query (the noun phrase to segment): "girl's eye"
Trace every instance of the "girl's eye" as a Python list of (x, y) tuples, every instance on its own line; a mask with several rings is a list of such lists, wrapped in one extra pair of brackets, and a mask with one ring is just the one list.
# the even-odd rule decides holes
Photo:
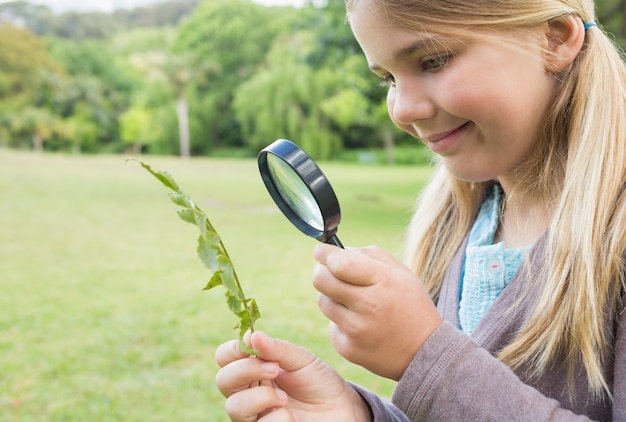
[(395, 78), (390, 74), (386, 74), (388, 75), (383, 76), (381, 81), (380, 86), (385, 87), (395, 87)]
[(452, 53), (440, 56), (432, 57), (428, 57), (424, 58), (421, 62), (421, 67), (423, 71), (437, 72), (438, 71), (443, 70), (452, 58), (453, 57)]

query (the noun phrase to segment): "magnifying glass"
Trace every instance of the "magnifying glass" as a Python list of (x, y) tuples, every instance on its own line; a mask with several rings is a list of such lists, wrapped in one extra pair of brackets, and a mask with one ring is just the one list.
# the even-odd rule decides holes
[(344, 248), (336, 235), (337, 229), (341, 216), (338, 200), (330, 184), (325, 176), (312, 158), (298, 146), (289, 140), (279, 139), (262, 150), (258, 156), (258, 164), (262, 179), (269, 193), (280, 210), (301, 232), (322, 242), (332, 244)]

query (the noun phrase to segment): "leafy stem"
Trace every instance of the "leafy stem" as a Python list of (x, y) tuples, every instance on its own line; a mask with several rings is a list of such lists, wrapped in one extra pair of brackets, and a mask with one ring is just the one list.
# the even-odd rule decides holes
[(211, 279), (203, 290), (210, 290), (220, 285), (225, 287), (228, 308), (239, 318), (239, 322), (234, 328), (239, 330), (239, 342), (241, 349), (246, 353), (253, 356), (257, 353), (245, 344), (243, 337), (247, 331), (254, 331), (255, 321), (261, 316), (255, 300), (251, 298), (246, 298), (231, 260), (222, 240), (204, 212), (195, 204), (191, 197), (183, 192), (170, 174), (164, 171), (154, 171), (150, 166), (139, 160), (133, 160), (139, 162), (141, 166), (158, 179), (161, 183), (172, 191), (169, 195), (170, 200), (180, 208), (177, 213), (181, 220), (197, 226), (200, 232), (197, 249), (198, 255), (205, 267), (211, 271)]

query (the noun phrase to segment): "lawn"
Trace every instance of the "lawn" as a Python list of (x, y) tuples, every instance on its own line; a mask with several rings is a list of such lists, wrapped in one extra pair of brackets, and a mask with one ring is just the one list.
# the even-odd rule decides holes
[[(89, 156), (39, 155), (0, 149), (0, 302), (0, 421), (225, 421), (223, 399), (213, 383), (217, 366), (212, 358), (218, 344), (235, 337), (235, 317), (228, 312), (222, 291), (201, 291), (209, 279), (196, 254), (196, 228), (179, 220), (163, 186), (137, 164), (119, 156)], [(393, 384), (343, 360), (333, 349), (327, 337), (327, 322), (316, 306), (316, 293), (309, 282), (314, 264), (311, 254), (315, 241), (300, 234), (277, 210), (264, 188), (254, 160), (154, 157), (142, 158), (155, 169), (169, 171), (189, 195), (203, 208), (224, 240), (247, 295), (256, 298), (262, 315), (256, 327), (273, 335), (301, 344), (332, 364), (345, 377), (387, 396), (392, 392)], [(365, 166), (324, 163), (320, 164), (334, 186), (342, 207), (342, 220), (338, 234), (345, 245), (379, 244), (399, 256), (404, 232), (417, 193), (430, 173), (426, 168)]]

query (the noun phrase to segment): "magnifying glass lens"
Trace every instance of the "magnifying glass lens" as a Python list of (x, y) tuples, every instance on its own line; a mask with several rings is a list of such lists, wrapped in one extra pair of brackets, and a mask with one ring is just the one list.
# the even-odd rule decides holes
[(317, 231), (324, 232), (324, 220), (318, 204), (307, 186), (302, 179), (295, 174), (293, 169), (284, 161), (280, 158), (272, 154), (267, 154), (267, 161), (270, 174), (276, 188), (284, 200), (289, 206), (304, 222)]
[(285, 139), (279, 139), (274, 142), (259, 152), (258, 163), (263, 182), (275, 203), (292, 224), (305, 234), (322, 242), (328, 243), (343, 248), (336, 234), (341, 217), (340, 207), (333, 189), (321, 170), (310, 156), (294, 143)]

